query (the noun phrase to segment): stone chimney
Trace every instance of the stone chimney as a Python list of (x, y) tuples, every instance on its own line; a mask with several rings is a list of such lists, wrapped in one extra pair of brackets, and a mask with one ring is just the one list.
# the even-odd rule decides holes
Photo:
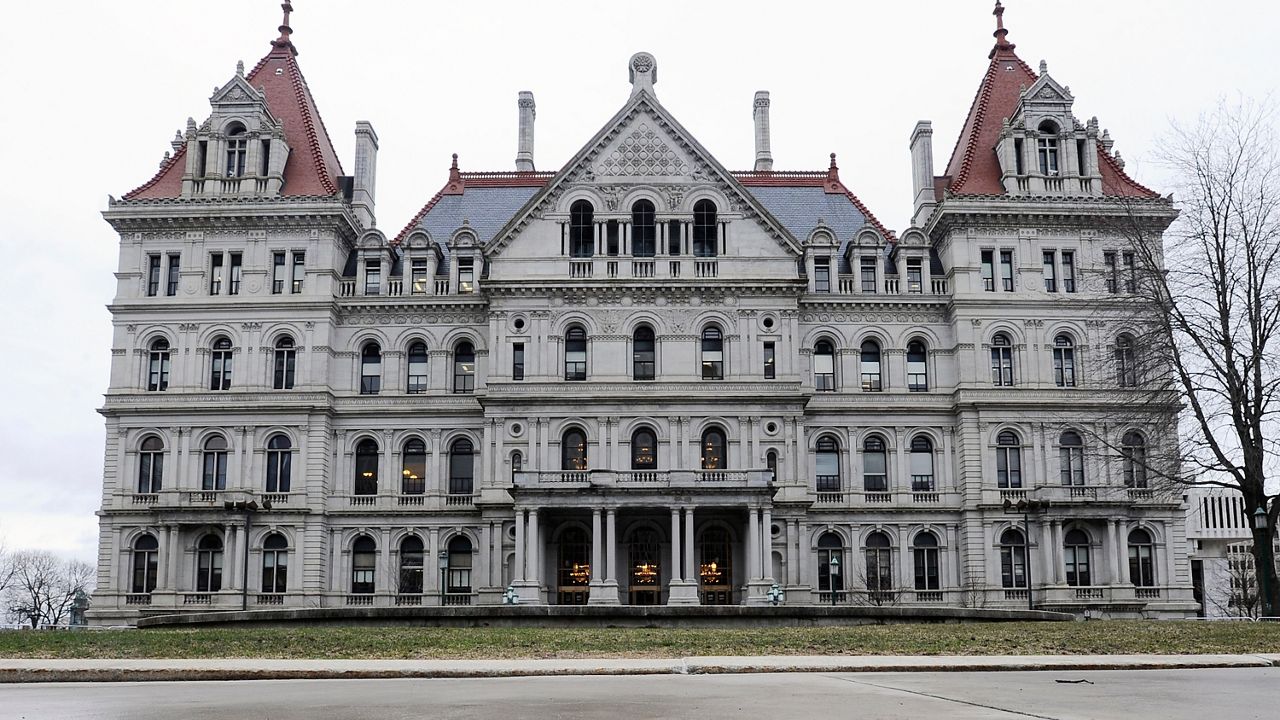
[(375, 187), (377, 155), (379, 146), (377, 136), (371, 123), (367, 121), (357, 121), (356, 125), (355, 166), (353, 180), (352, 205), (361, 221), (367, 228), (376, 226), (375, 213)]
[(770, 100), (768, 91), (756, 91), (754, 98), (754, 107), (753, 111), (755, 146), (755, 171), (772, 171), (773, 162), (771, 155), (770, 124), (769, 114)]
[(515, 162), (517, 171), (529, 172), (535, 170), (534, 159), (534, 123), (536, 116), (536, 108), (533, 93), (529, 91), (519, 91), (518, 96), (519, 128), (518, 133), (518, 150)]
[(932, 212), (937, 203), (935, 198), (932, 141), (932, 127), (930, 121), (918, 121), (911, 135), (910, 148), (912, 164), (913, 196), (913, 207), (912, 226), (921, 226)]

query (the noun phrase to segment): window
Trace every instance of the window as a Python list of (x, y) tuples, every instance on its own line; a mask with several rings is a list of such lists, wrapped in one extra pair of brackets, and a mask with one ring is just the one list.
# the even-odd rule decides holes
[(162, 488), (164, 454), (162, 441), (157, 437), (151, 436), (144, 439), (139, 448), (139, 467), (137, 492), (141, 494), (150, 494), (159, 493)]
[(463, 341), (456, 346), (454, 352), (454, 370), (453, 389), (454, 393), (472, 393), (475, 387), (476, 359), (473, 345), (469, 342)]
[(292, 274), (291, 293), (298, 294), (302, 292), (305, 279), (305, 253), (300, 251), (296, 251), (292, 253)]
[(650, 428), (639, 428), (633, 434), (631, 440), (631, 470), (655, 470), (657, 466), (656, 459), (657, 450), (655, 433)]
[(1002, 333), (994, 336), (991, 343), (991, 370), (993, 386), (1014, 386), (1012, 355), (1012, 348), (1011, 343), (1007, 335)]
[(230, 272), (227, 295), (238, 295), (240, 290), (242, 273), (242, 253), (229, 253)]
[(281, 534), (273, 533), (266, 538), (263, 544), (262, 559), (262, 577), (261, 592), (266, 593), (287, 593), (288, 555), (288, 542)]
[(148, 379), (147, 390), (152, 391), (164, 391), (168, 389), (171, 362), (170, 347), (168, 340), (164, 338), (158, 338), (150, 343), (148, 369)]
[(401, 495), (420, 495), (425, 493), (425, 487), (426, 465), (427, 459), (425, 442), (417, 437), (409, 440), (404, 444), (402, 454)]
[(723, 347), (723, 336), (719, 327), (712, 325), (703, 329), (701, 336), (702, 366), (702, 380), (722, 380), (724, 376)]
[(908, 293), (915, 294), (921, 294), (923, 290), (922, 258), (908, 258), (906, 262), (907, 289)]
[(655, 221), (655, 208), (652, 202), (642, 199), (633, 204), (632, 209), (631, 242), (631, 254), (635, 257), (654, 257), (656, 248), (657, 228)]
[(230, 129), (227, 137), (226, 164), (226, 178), (237, 178), (245, 175), (247, 141), (245, 135), (245, 127), (237, 125)]
[(473, 293), (476, 291), (475, 282), (475, 277), (474, 258), (470, 257), (457, 257), (458, 271), (458, 287), (460, 293)]
[(161, 255), (148, 255), (148, 265), (146, 295), (153, 297), (158, 295), (159, 291), (161, 267)]
[(1015, 137), (1014, 142), (1015, 170), (1015, 174), (1020, 175), (1025, 175), (1024, 143), (1023, 138)]
[(272, 258), (272, 294), (283, 294), (285, 278), (285, 268), (286, 256), (284, 252), (274, 252)]
[[(817, 568), (818, 588), (819, 592), (829, 592), (840, 593), (844, 590), (843, 573), (840, 568), (844, 558), (844, 552), (842, 540), (836, 533), (826, 532), (819, 539), (817, 545)], [(837, 572), (833, 574), (832, 570), (833, 560)]]
[(984, 290), (990, 292), (995, 291), (994, 270), (994, 254), (992, 250), (983, 250), (981, 253), (981, 276)]
[(227, 390), (231, 389), (233, 356), (231, 341), (224, 336), (215, 339), (211, 347), (210, 390)]
[(832, 343), (826, 340), (822, 340), (815, 344), (814, 353), (814, 386), (816, 391), (836, 391), (835, 360), (835, 353)]
[(1104, 266), (1104, 272), (1106, 288), (1106, 293), (1115, 294), (1118, 292), (1118, 279), (1116, 257), (1116, 252), (1106, 252), (1103, 254)]
[(565, 381), (585, 381), (587, 372), (587, 338), (585, 330), (580, 326), (573, 326), (565, 334)]
[(1019, 437), (1010, 431), (1003, 431), (997, 437), (996, 457), (997, 473), (997, 483), (999, 488), (1009, 488), (1014, 489), (1022, 487), (1021, 464), (1021, 449)]
[(570, 249), (570, 256), (576, 258), (591, 258), (594, 254), (595, 234), (592, 204), (585, 200), (577, 200), (570, 207), (569, 235)]
[(271, 141), (268, 139), (262, 139), (260, 142), (261, 151), (259, 161), (259, 176), (267, 176), (270, 171), (270, 161)]
[(223, 559), (223, 542), (219, 537), (209, 534), (201, 538), (197, 545), (197, 558), (196, 591), (201, 593), (210, 592), (217, 592), (221, 590)]
[(561, 458), (562, 470), (571, 471), (584, 471), (588, 469), (587, 440), (585, 433), (581, 429), (574, 428), (566, 431), (562, 437), (561, 446)]
[(656, 349), (654, 331), (648, 326), (641, 326), (636, 328), (633, 334), (633, 380), (653, 380), (656, 376)]
[(466, 536), (458, 535), (451, 539), (447, 545), (446, 594), (468, 594), (472, 593), (471, 578), (473, 559), (473, 550), (471, 542)]
[(202, 460), (203, 469), (201, 489), (205, 491), (225, 490), (226, 484), (228, 452), (228, 445), (226, 439), (220, 435), (214, 435), (206, 440), (203, 447)]
[(135, 540), (132, 553), (132, 570), (131, 593), (151, 593), (156, 587), (158, 568), (157, 558), (158, 554), (158, 542), (154, 536), (149, 534), (144, 534)]
[(1077, 528), (1067, 531), (1064, 542), (1064, 558), (1066, 573), (1066, 581), (1068, 586), (1091, 586), (1089, 537), (1085, 532)]
[(605, 222), (605, 236), (606, 254), (613, 257), (619, 256), (620, 250), (620, 229), (618, 220), (609, 220)]
[(369, 259), (365, 261), (365, 282), (364, 295), (376, 296), (380, 294), (381, 276), (381, 261), (377, 259)]
[(1055, 385), (1059, 387), (1076, 387), (1076, 377), (1074, 357), (1074, 345), (1072, 339), (1067, 335), (1061, 334), (1055, 337), (1053, 352), (1053, 369)]
[(448, 491), (450, 495), (470, 496), (473, 492), (474, 482), (474, 446), (468, 438), (459, 438), (452, 443), (449, 449), (449, 482)]
[(907, 380), (908, 390), (912, 392), (926, 392), (929, 388), (927, 362), (927, 352), (925, 344), (917, 339), (908, 343), (906, 355), (907, 371)]
[(1067, 431), (1061, 434), (1059, 441), (1060, 475), (1062, 484), (1066, 486), (1084, 486), (1083, 442), (1081, 436), (1073, 431)]
[(1000, 537), (1001, 577), (1002, 587), (1008, 589), (1027, 587), (1026, 562), (1027, 558), (1025, 537), (1021, 531), (1013, 528), (1004, 530)]
[(418, 394), (426, 392), (428, 388), (428, 356), (426, 344), (420, 341), (416, 341), (410, 344), (407, 353), (407, 380), (406, 391), (410, 394)]
[(861, 384), (863, 392), (877, 392), (883, 390), (882, 379), (880, 346), (875, 341), (867, 340), (862, 343), (860, 350), (860, 364)]
[(415, 258), (411, 260), (411, 293), (415, 295), (427, 294), (430, 290), (428, 271), (428, 260), (425, 258)]
[(814, 258), (815, 278), (815, 292), (827, 293), (831, 292), (831, 271), (830, 258)]
[(292, 337), (285, 336), (277, 339), (275, 345), (273, 361), (273, 389), (293, 389), (295, 380), (296, 358), (296, 349)]
[(892, 590), (893, 586), (893, 579), (891, 557), (891, 544), (889, 538), (882, 532), (873, 532), (867, 537), (865, 551), (867, 589), (872, 592), (882, 592)]
[(888, 491), (887, 478), (887, 460), (886, 445), (883, 439), (877, 435), (872, 435), (864, 440), (863, 451), (863, 482), (864, 490), (868, 492), (884, 492)]
[(351, 590), (352, 594), (371, 594), (375, 591), (376, 542), (368, 536), (361, 536), (352, 544), (352, 581)]
[(179, 254), (172, 253), (167, 256), (167, 272), (166, 295), (171, 297), (177, 294), (179, 281), (181, 260)]
[(672, 256), (679, 256), (682, 251), (681, 244), (682, 246), (681, 221), (672, 219), (667, 224), (668, 254)]
[(913, 492), (932, 492), (936, 490), (933, 456), (934, 449), (931, 441), (926, 435), (917, 435), (911, 440), (909, 461), (912, 487)]
[(1136, 387), (1138, 383), (1136, 360), (1134, 350), (1133, 338), (1128, 335), (1122, 335), (1117, 338), (1115, 352), (1117, 384), (1122, 387)]
[(1129, 488), (1144, 489), (1148, 487), (1146, 449), (1145, 439), (1141, 434), (1135, 431), (1129, 431), (1123, 436), (1121, 452), (1124, 481), (1125, 486)]
[(224, 258), (223, 253), (210, 253), (210, 276), (209, 291), (210, 295), (217, 295), (221, 293), (223, 282), (223, 262)]
[(424, 587), (424, 544), (419, 537), (410, 535), (401, 541), (399, 552), (399, 580), (397, 589), (399, 594), (422, 594)]
[(523, 380), (525, 376), (525, 347), (524, 343), (513, 343), (512, 352), (512, 380)]
[(1045, 289), (1048, 292), (1057, 292), (1056, 271), (1056, 260), (1054, 251), (1045, 251), (1043, 254), (1043, 274)]
[(1014, 291), (1013, 251), (1003, 250), (1000, 253), (1000, 263), (1002, 287), (1004, 291), (1009, 292)]
[(718, 253), (717, 212), (714, 204), (709, 200), (704, 199), (696, 202), (693, 211), (692, 239), (693, 245), (693, 253), (695, 257), (715, 257)]
[(366, 438), (359, 441), (356, 447), (355, 460), (354, 495), (377, 495), (378, 477), (379, 451), (377, 443), (373, 439)]
[(1134, 586), (1141, 587), (1150, 587), (1155, 585), (1154, 560), (1154, 545), (1150, 534), (1145, 529), (1135, 529), (1128, 534), (1128, 555), (1130, 579)]
[(360, 394), (376, 394), (380, 392), (381, 369), (382, 361), (380, 347), (377, 343), (371, 342), (364, 345), (361, 352)]
[(288, 493), (291, 489), (292, 444), (288, 437), (282, 434), (275, 434), (268, 440), (266, 456), (267, 470), (265, 492), (270, 493)]
[(1137, 279), (1134, 254), (1131, 252), (1126, 252), (1122, 254), (1122, 259), (1124, 264), (1125, 282), (1125, 292), (1131, 294), (1137, 293)]
[(1037, 139), (1037, 157), (1040, 174), (1051, 177), (1059, 175), (1059, 150), (1058, 129), (1056, 125), (1049, 121), (1044, 121), (1038, 128), (1040, 135)]
[(701, 443), (701, 469), (706, 470), (723, 470), (727, 468), (726, 439), (724, 431), (716, 427), (707, 428), (702, 434)]
[(518, 451), (512, 453), (510, 464), (511, 465), (512, 481), (514, 483), (516, 475), (522, 472), (523, 468), (523, 455)]
[(775, 482), (778, 478), (778, 456), (777, 452), (773, 450), (769, 450), (766, 454), (766, 467), (770, 474), (770, 482)]
[(774, 341), (767, 341), (763, 343), (763, 357), (764, 379), (776, 379), (776, 347)]
[(860, 275), (861, 293), (877, 293), (877, 257), (860, 257)]
[(818, 493), (837, 493), (841, 491), (841, 479), (839, 449), (836, 439), (828, 434), (818, 438), (815, 449), (815, 488)]
[(939, 574), (940, 556), (937, 537), (932, 532), (922, 532), (916, 536), (913, 542), (914, 580), (914, 588), (919, 591), (932, 591), (940, 589), (940, 578)]
[(1065, 250), (1061, 252), (1061, 278), (1063, 290), (1067, 293), (1076, 293), (1076, 291), (1074, 252)]

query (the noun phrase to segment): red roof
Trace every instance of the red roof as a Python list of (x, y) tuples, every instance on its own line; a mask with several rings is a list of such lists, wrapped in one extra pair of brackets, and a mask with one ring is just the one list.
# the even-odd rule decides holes
[[(250, 85), (263, 90), (269, 110), (283, 124), (290, 153), (284, 169), (284, 183), (281, 194), (285, 196), (330, 196), (338, 191), (336, 178), (343, 174), (342, 167), (314, 100), (296, 60), (297, 52), (285, 31), (280, 38), (272, 43), (272, 50), (245, 76)], [(125, 195), (125, 200), (178, 197), (181, 192), (181, 179), (185, 169), (185, 145), (146, 183)]]

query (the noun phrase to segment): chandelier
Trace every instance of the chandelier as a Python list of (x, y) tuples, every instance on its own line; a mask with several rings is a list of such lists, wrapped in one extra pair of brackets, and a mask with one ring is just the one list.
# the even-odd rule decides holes
[(719, 584), (722, 574), (717, 562), (713, 561), (709, 563), (704, 563), (700, 565), (700, 575), (704, 584), (712, 585)]
[(658, 565), (648, 562), (637, 564), (632, 574), (636, 584), (656, 584), (656, 580), (658, 573)]
[(584, 564), (574, 563), (569, 573), (570, 578), (577, 584), (586, 584), (590, 581), (591, 571), (590, 564)]

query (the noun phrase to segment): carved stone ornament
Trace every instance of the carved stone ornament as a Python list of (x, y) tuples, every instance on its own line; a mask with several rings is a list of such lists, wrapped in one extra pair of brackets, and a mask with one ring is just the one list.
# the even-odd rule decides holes
[(685, 160), (668, 145), (655, 130), (642, 121), (638, 126), (622, 138), (613, 151), (598, 164), (596, 170), (600, 175), (611, 176), (670, 176), (685, 175), (689, 173), (689, 168)]

